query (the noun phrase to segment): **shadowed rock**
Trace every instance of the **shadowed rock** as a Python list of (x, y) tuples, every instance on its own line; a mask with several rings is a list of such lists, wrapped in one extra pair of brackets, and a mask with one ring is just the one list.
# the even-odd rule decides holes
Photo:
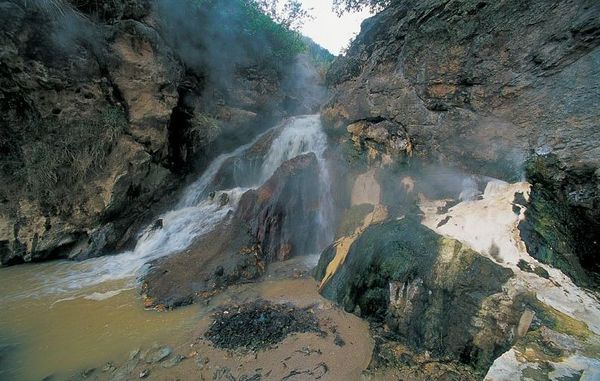
[[(511, 328), (518, 323), (518, 314), (504, 311), (498, 318), (500, 307), (488, 308), (486, 303), (493, 299), (495, 294), (501, 292), (503, 284), (512, 276), (512, 271), (498, 265), (454, 240), (440, 236), (412, 219), (403, 219), (371, 225), (354, 241), (343, 263), (321, 288), (321, 294), (339, 303), (348, 311), (353, 311), (371, 319), (381, 320), (406, 343), (418, 350), (427, 350), (439, 357), (452, 359), (473, 365), (479, 370), (485, 370), (497, 356), (511, 344)], [(323, 276), (323, 269), (333, 258), (331, 247), (323, 253), (317, 269), (317, 276)]]
[(295, 158), (284, 163), (265, 184), (256, 190), (250, 190), (243, 195), (240, 201), (236, 216), (248, 226), (250, 234), (260, 242), (264, 253), (268, 261), (277, 260), (284, 260), (294, 255), (310, 254), (316, 251), (317, 222), (319, 203), (319, 169), (315, 154), (309, 153)]

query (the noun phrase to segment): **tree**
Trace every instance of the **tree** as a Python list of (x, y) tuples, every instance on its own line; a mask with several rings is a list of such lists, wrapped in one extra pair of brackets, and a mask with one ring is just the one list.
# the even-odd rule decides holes
[(283, 1), (277, 0), (247, 0), (256, 6), (273, 20), (290, 30), (298, 30), (307, 19), (311, 19), (310, 10), (303, 7), (300, 0), (287, 0)]
[(338, 15), (340, 15), (346, 12), (357, 12), (367, 8), (372, 12), (376, 12), (384, 8), (390, 4), (393, 0), (333, 0), (333, 8)]

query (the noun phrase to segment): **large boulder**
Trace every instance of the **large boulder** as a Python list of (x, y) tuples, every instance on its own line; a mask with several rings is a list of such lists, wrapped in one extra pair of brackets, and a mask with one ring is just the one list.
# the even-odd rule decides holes
[(249, 191), (242, 196), (236, 215), (242, 221), (247, 225), (250, 233), (261, 243), (262, 249), (269, 261), (287, 259), (295, 255), (304, 255), (317, 253), (317, 238), (320, 227), (318, 221), (321, 194), (320, 190), (318, 162), (315, 153), (308, 153), (284, 162), (267, 182), (258, 189)]
[(337, 302), (345, 309), (370, 319), (381, 320), (406, 343), (417, 351), (429, 351), (437, 358), (450, 359), (472, 365), (481, 373), (511, 344), (512, 331), (518, 322), (519, 314), (511, 310), (512, 302), (502, 308), (501, 293), (504, 285), (513, 274), (511, 270), (505, 268), (482, 256), (455, 240), (440, 236), (412, 218), (375, 223), (368, 227), (354, 240), (344, 258), (333, 272), (323, 270), (341, 254), (335, 245), (344, 244), (342, 239), (324, 252), (317, 268), (317, 278), (322, 278), (320, 289), (324, 296)]
[[(147, 306), (172, 308), (188, 304), (211, 296), (232, 284), (254, 280), (263, 275), (269, 263), (287, 259), (293, 255), (313, 254), (316, 249), (316, 236), (318, 229), (319, 190), (314, 184), (318, 176), (318, 163), (314, 152), (291, 159), (283, 163), (263, 186), (248, 191), (242, 195), (236, 210), (209, 233), (201, 237), (187, 251), (153, 261), (148, 272), (144, 277), (142, 290), (147, 299)], [(227, 193), (216, 192), (215, 196), (226, 208), (228, 202)]]

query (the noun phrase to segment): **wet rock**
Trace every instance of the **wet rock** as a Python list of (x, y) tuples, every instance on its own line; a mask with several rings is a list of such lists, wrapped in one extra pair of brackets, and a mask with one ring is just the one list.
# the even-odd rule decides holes
[(222, 207), (228, 204), (229, 202), (229, 197), (227, 193), (222, 193), (219, 197), (219, 205)]
[(267, 348), (272, 345), (280, 342), (290, 334), (304, 332), (319, 332), (319, 324), (313, 313), (307, 309), (300, 309), (288, 304), (275, 304), (261, 300), (240, 306), (225, 306), (214, 315), (215, 320), (204, 336), (218, 348), (234, 349), (257, 350)]
[(547, 270), (540, 266), (532, 266), (524, 260), (521, 259), (517, 264), (518, 267), (522, 270), (527, 272), (534, 273), (539, 276), (546, 279), (549, 279), (549, 274)]
[(586, 378), (595, 379), (600, 375), (599, 371), (600, 367), (598, 344), (599, 338), (591, 332), (585, 324), (570, 317), (538, 301), (534, 295), (527, 295), (521, 300), (535, 316), (527, 333), (518, 339), (514, 346), (495, 360), (485, 377), (488, 381), (505, 381), (517, 379), (551, 379), (558, 373), (574, 379)]
[(373, 225), (367, 228), (351, 246), (344, 262), (321, 288), (321, 294), (337, 302), (347, 311), (353, 311), (359, 306), (362, 316), (385, 322), (391, 331), (399, 334), (403, 342), (419, 350), (430, 350), (435, 356), (452, 359), (470, 364), (481, 370), (488, 368), (497, 353), (511, 345), (511, 328), (516, 326), (520, 316), (510, 310), (502, 312), (503, 320), (497, 322), (496, 311), (479, 308), (487, 303), (497, 304), (491, 301), (511, 276), (513, 271), (504, 268), (485, 258), (454, 240), (442, 237), (412, 219), (407, 218)]
[(103, 372), (111, 373), (109, 379), (112, 381), (120, 381), (128, 379), (131, 375), (135, 368), (139, 365), (140, 361), (140, 357), (146, 353), (142, 353), (141, 355), (135, 354), (132, 358), (131, 353), (129, 360), (119, 367), (114, 366), (112, 363), (107, 363), (103, 369)]
[(135, 349), (130, 352), (128, 360), (133, 360), (137, 358), (140, 354), (140, 349)]
[(318, 162), (314, 153), (309, 153), (294, 158), (283, 163), (266, 183), (256, 190), (250, 190), (243, 195), (235, 215), (247, 225), (250, 232), (260, 243), (264, 254), (268, 261), (284, 260), (296, 255), (314, 252), (317, 241), (318, 227), (317, 220), (319, 211), (318, 170)]
[(102, 372), (109, 373), (110, 373), (116, 370), (116, 368), (113, 363), (109, 362), (110, 363), (105, 364), (102, 369)]
[(148, 364), (153, 364), (158, 363), (162, 361), (172, 354), (172, 350), (170, 347), (165, 346), (163, 347), (150, 349), (140, 357)]
[(316, 222), (319, 214), (319, 193), (313, 181), (318, 178), (318, 166), (315, 154), (311, 153), (296, 157), (283, 163), (266, 183), (258, 189), (248, 191), (242, 196), (235, 214), (215, 227), (213, 231), (200, 238), (187, 252), (159, 259), (153, 262), (149, 271), (144, 277), (142, 292), (146, 295), (151, 306), (163, 306), (171, 308), (192, 303), (196, 300), (208, 298), (232, 284), (256, 279), (262, 275), (270, 262), (286, 259), (297, 254), (307, 254), (315, 251), (319, 227)]
[(344, 346), (346, 344), (344, 339), (337, 333), (335, 335), (334, 341), (335, 345), (336, 345), (340, 347)]
[(260, 248), (255, 239), (247, 231), (246, 226), (236, 219), (227, 220), (215, 227), (213, 231), (205, 235), (185, 253), (172, 255), (153, 262), (149, 271), (143, 278), (142, 292), (147, 296), (151, 307), (162, 306), (172, 308), (193, 303), (194, 301), (209, 298), (217, 292), (236, 282), (256, 279), (263, 273), (265, 266)]
[(182, 361), (186, 358), (185, 357), (181, 355), (176, 355), (163, 362), (161, 366), (164, 368), (171, 368), (177, 365)]
[[(558, 268), (571, 277), (577, 285), (587, 287), (599, 287), (600, 260), (597, 254), (600, 248), (600, 224), (587, 216), (586, 208), (577, 203), (573, 204), (560, 195), (568, 189), (577, 188), (581, 189), (592, 186), (595, 182), (594, 177), (582, 169), (578, 176), (569, 176), (561, 173), (561, 165), (555, 155), (545, 157), (537, 157), (528, 161), (527, 170), (528, 175), (533, 184), (529, 203), (525, 203), (525, 217), (518, 226), (529, 253), (539, 261)], [(588, 194), (589, 206), (596, 205), (600, 200), (600, 194), (597, 189)], [(542, 277), (546, 276), (543, 269), (535, 267), (533, 271)]]
[(164, 228), (163, 227), (163, 219), (157, 219), (152, 225), (150, 229), (152, 230), (156, 230)]

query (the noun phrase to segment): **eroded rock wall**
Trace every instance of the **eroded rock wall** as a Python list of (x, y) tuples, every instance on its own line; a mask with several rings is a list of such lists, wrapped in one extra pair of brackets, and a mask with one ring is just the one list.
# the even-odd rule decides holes
[[(182, 47), (166, 17), (158, 7), (159, 1), (134, 0), (105, 2), (77, 1), (35, 2), (12, 0), (0, 2), (0, 106), (2, 113), (0, 124), (0, 263), (9, 264), (58, 258), (86, 258), (113, 252), (126, 246), (141, 224), (162, 208), (167, 196), (173, 195), (188, 173), (201, 170), (217, 153), (246, 141), (286, 113), (284, 82), (286, 75), (270, 67), (257, 66), (250, 56), (243, 62), (228, 60), (229, 71), (214, 73), (219, 58), (211, 57), (213, 67), (192, 58), (204, 54), (203, 45), (212, 35), (197, 35), (193, 45)], [(188, 13), (189, 25), (204, 23), (192, 17), (211, 17), (207, 12)], [(176, 14), (169, 21), (178, 20)]]

